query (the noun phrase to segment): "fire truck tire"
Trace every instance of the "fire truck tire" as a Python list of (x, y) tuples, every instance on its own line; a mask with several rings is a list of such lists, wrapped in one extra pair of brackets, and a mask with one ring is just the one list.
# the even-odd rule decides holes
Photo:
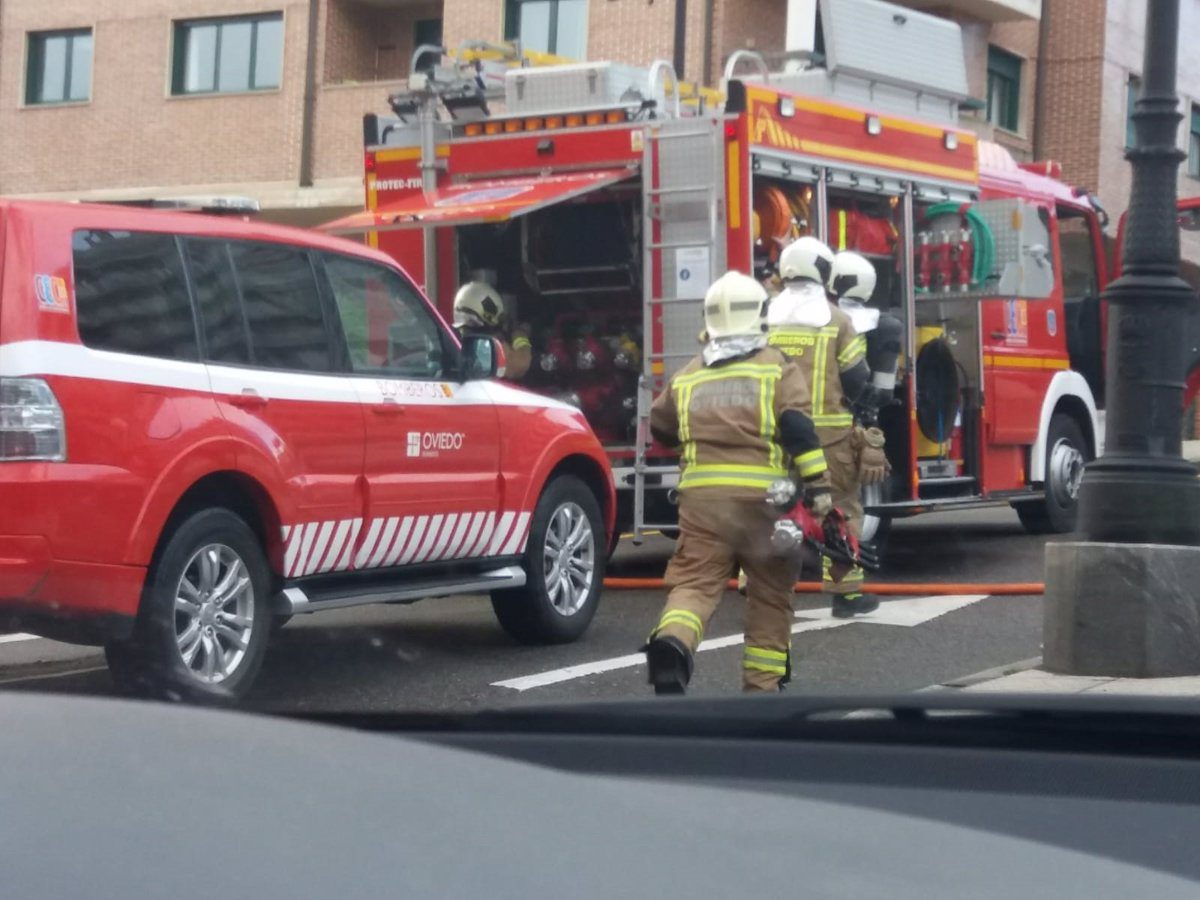
[(241, 518), (227, 509), (213, 508), (197, 512), (181, 522), (169, 536), (152, 562), (143, 593), (141, 608), (131, 641), (106, 645), (106, 657), (113, 680), (122, 692), (167, 699), (183, 699), (218, 704), (235, 703), (245, 695), (262, 665), (272, 622), (270, 603), (270, 574), (264, 553), (255, 534)]
[(1047, 433), (1044, 490), (1044, 499), (1039, 502), (1016, 504), (1015, 508), (1024, 527), (1031, 534), (1069, 533), (1075, 529), (1077, 514), (1077, 494), (1084, 464), (1091, 458), (1092, 453), (1079, 423), (1067, 413), (1057, 413), (1052, 416)]
[(492, 605), (500, 625), (511, 637), (524, 644), (554, 644), (575, 641), (586, 631), (597, 609), (607, 558), (604, 523), (598, 500), (584, 482), (574, 476), (562, 475), (546, 485), (535, 509), (523, 565), (528, 581), (524, 587), (493, 592)]

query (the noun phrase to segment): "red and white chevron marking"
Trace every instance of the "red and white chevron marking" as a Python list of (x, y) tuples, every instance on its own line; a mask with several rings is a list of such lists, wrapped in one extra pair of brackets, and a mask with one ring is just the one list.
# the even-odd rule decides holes
[(469, 512), (371, 519), (365, 525), (362, 519), (329, 520), (282, 526), (282, 538), (285, 548), (283, 574), (289, 578), (332, 572), (411, 565), (452, 560), (518, 555), (525, 550), (532, 515), (528, 512), (505, 511), (501, 512)]

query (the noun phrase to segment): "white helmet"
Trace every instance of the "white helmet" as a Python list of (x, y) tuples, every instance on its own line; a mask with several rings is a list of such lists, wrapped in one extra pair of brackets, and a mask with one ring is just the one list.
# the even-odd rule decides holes
[(780, 277), (785, 281), (807, 279), (826, 285), (833, 265), (834, 255), (827, 245), (812, 236), (804, 236), (790, 243), (783, 249), (779, 259), (778, 269)]
[(875, 290), (877, 278), (876, 270), (869, 260), (854, 251), (842, 251), (835, 256), (831, 273), (827, 283), (827, 290), (840, 299), (854, 299), (865, 303), (870, 300)]
[(502, 324), (505, 310), (502, 298), (493, 287), (482, 281), (472, 281), (463, 285), (456, 294), (453, 305), (455, 326), (495, 328)]
[(744, 335), (760, 335), (766, 332), (766, 310), (768, 294), (761, 284), (749, 276), (736, 271), (730, 271), (715, 281), (707, 291), (704, 303), (704, 315), (708, 339)]

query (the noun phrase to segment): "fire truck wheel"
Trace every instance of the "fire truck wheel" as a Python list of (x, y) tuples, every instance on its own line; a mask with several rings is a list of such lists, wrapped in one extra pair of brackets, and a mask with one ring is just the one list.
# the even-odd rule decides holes
[(579, 638), (588, 627), (597, 609), (606, 560), (605, 531), (599, 504), (586, 484), (574, 476), (564, 475), (553, 480), (544, 490), (535, 510), (523, 566), (527, 575), (527, 584), (521, 588), (492, 592), (492, 605), (500, 624), (509, 635), (522, 643), (533, 644), (566, 643)]
[(141, 610), (132, 641), (106, 645), (106, 657), (115, 683), (125, 692), (164, 698), (217, 703), (237, 702), (246, 693), (262, 665), (271, 624), (269, 601), (270, 572), (258, 539), (241, 518), (227, 509), (203, 509), (184, 520), (170, 535), (152, 563), (143, 594)]
[(1069, 533), (1075, 529), (1077, 513), (1077, 497), (1084, 466), (1091, 457), (1091, 452), (1082, 430), (1076, 420), (1067, 414), (1057, 413), (1051, 419), (1047, 434), (1044, 491), (1044, 498), (1041, 502), (1017, 504), (1016, 509), (1024, 527), (1032, 534)]

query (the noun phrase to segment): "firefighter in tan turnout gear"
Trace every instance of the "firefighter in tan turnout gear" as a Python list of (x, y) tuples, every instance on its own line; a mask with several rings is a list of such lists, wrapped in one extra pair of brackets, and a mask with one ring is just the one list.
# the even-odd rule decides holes
[(495, 288), (483, 281), (472, 281), (463, 285), (456, 294), (454, 301), (454, 326), (459, 331), (487, 335), (502, 341), (506, 359), (504, 378), (510, 381), (520, 381), (529, 370), (532, 360), (532, 346), (529, 336), (521, 329), (513, 328), (505, 309), (504, 302)]
[(797, 567), (789, 560), (771, 555), (771, 537), (779, 512), (765, 501), (768, 486), (791, 472), (805, 488), (805, 501), (820, 518), (832, 509), (827, 468), (815, 427), (804, 411), (811, 405), (808, 387), (799, 367), (781, 352), (766, 345), (766, 290), (750, 276), (731, 271), (712, 284), (704, 300), (706, 343), (701, 354), (680, 370), (653, 404), (650, 427), (657, 441), (680, 448), (679, 540), (665, 576), (670, 595), (646, 646), (650, 677), (656, 693), (682, 693), (691, 677), (694, 652), (737, 564), (741, 564), (751, 576), (745, 627), (743, 686), (746, 691), (776, 691), (790, 672), (791, 599)]
[[(803, 237), (783, 248), (778, 269), (785, 289), (771, 301), (768, 317), (770, 344), (784, 351), (802, 370), (811, 389), (812, 405), (805, 409), (814, 422), (829, 467), (833, 503), (844, 512), (855, 537), (861, 536), (863, 513), (861, 501), (860, 460), (863, 448), (863, 432), (855, 426), (852, 405), (866, 387), (870, 374), (865, 358), (866, 337), (858, 334), (849, 315), (831, 304), (826, 290), (834, 267), (834, 254), (817, 238)], [(832, 595), (832, 616), (846, 618), (876, 610), (879, 599), (862, 591), (864, 571), (856, 565), (838, 579), (829, 558), (822, 557), (822, 591)], [(753, 575), (747, 571), (749, 590), (753, 590)]]

